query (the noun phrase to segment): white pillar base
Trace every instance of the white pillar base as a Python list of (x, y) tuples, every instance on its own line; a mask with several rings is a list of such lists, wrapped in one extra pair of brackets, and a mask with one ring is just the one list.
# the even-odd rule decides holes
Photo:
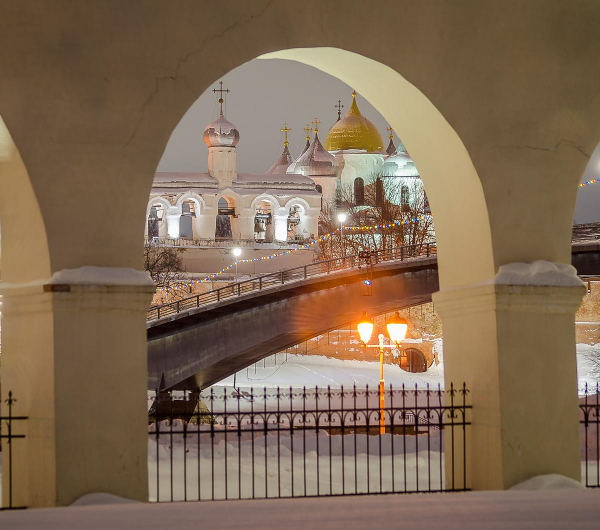
[[(584, 293), (584, 287), (520, 286), (508, 285), (480, 285), (435, 293), (433, 297), (435, 308), (442, 318), (444, 341), (445, 384), (447, 389), (452, 381), (457, 387), (465, 381), (470, 393), (468, 397), (473, 407), (471, 432), (467, 436), (467, 486), (473, 489), (504, 489), (536, 475), (556, 473), (580, 480), (579, 427), (574, 316)], [(455, 454), (456, 483), (461, 484), (462, 466), (462, 450)], [(450, 444), (446, 444), (446, 466), (450, 464)]]
[[(13, 504), (34, 507), (68, 505), (82, 495), (93, 492), (105, 492), (146, 502), (148, 493), (147, 462), (147, 351), (145, 327), (146, 313), (155, 287), (146, 285), (40, 285), (3, 290), (2, 399), (11, 391), (16, 399), (12, 414), (29, 416), (24, 429), (26, 438), (13, 443)], [(3, 460), (3, 504), (8, 502), (8, 459)]]

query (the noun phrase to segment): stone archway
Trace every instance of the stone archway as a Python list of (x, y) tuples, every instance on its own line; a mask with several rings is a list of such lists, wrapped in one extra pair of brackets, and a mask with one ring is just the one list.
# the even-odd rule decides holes
[[(122, 289), (100, 284), (119, 269), (141, 269), (145, 211), (154, 173), (171, 131), (200, 94), (227, 72), (252, 59), (266, 54), (310, 64), (352, 85), (382, 113), (405, 140), (426, 184), (439, 238), (441, 284), (445, 290), (436, 306), (443, 309), (446, 371), (470, 384), (476, 410), (486, 410), (485, 422), (474, 412), (472, 446), (480, 447), (473, 488), (503, 488), (532, 475), (553, 472), (578, 477), (577, 422), (570, 417), (577, 411), (573, 316), (576, 296), (566, 288), (516, 288), (488, 283), (468, 290), (459, 287), (488, 281), (505, 263), (543, 259), (568, 264), (570, 232), (578, 181), (590, 153), (600, 137), (600, 108), (596, 77), (589, 75), (600, 54), (593, 30), (600, 22), (600, 13), (592, 3), (551, 0), (552, 9), (540, 9), (539, 1), (520, 4), (517, 16), (500, 0), (435, 4), (405, 0), (383, 4), (306, 0), (301, 6), (294, 0), (224, 3), (126, 3), (116, 15), (113, 3), (98, 3), (91, 12), (83, 2), (24, 3), (18, 0), (1, 5), (0, 31), (11, 47), (0, 59), (0, 111), (18, 146), (40, 214), (40, 259), (31, 252), (31, 266), (23, 266), (22, 242), (3, 239), (3, 269), (10, 268), (23, 296), (46, 316), (36, 345), (54, 345), (59, 356), (43, 355), (31, 363), (19, 354), (31, 346), (29, 333), (3, 348), (3, 365), (13, 362), (25, 379), (10, 379), (14, 391), (33, 396), (48, 409), (42, 418), (54, 427), (43, 451), (30, 450), (23, 462), (45, 456), (49, 471), (32, 477), (25, 505), (68, 504), (91, 488), (139, 499), (146, 497), (145, 457), (147, 448), (144, 399), (146, 351), (144, 313), (151, 297), (134, 280)], [(104, 269), (89, 289), (69, 283), (73, 295), (29, 292), (30, 281), (39, 286), (54, 272), (91, 266)], [(49, 307), (60, 298), (93, 309), (94, 318), (69, 327)], [(89, 422), (81, 426), (71, 442), (62, 434), (67, 416), (91, 416), (112, 429), (98, 431)], [(50, 395), (71, 388), (52, 408), (31, 367), (50, 368)], [(514, 356), (524, 358), (533, 350), (545, 353), (528, 357), (529, 379), (506, 368)], [(514, 396), (527, 401), (545, 429), (534, 430)], [(3, 312), (6, 334), (18, 329), (6, 305)], [(76, 217), (64, 205), (66, 196), (74, 204), (85, 204)], [(554, 444), (542, 444), (545, 433), (561, 434)], [(93, 463), (82, 479), (79, 462)], [(412, 30), (397, 31), (400, 16)], [(471, 20), (478, 31), (465, 31), (464, 20)], [(568, 12), (570, 23), (555, 31)], [(23, 167), (10, 167), (11, 180)]]

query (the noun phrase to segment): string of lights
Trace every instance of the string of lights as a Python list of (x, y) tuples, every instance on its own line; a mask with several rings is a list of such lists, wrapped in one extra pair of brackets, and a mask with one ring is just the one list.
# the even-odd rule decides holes
[[(301, 250), (306, 250), (313, 246), (334, 236), (340, 232), (340, 227), (311, 241), (296, 248), (256, 258), (240, 259), (223, 268), (219, 271), (211, 274), (199, 280), (194, 280), (182, 281), (170, 286), (161, 288), (157, 288), (157, 292), (168, 292), (188, 289), (194, 286), (210, 281), (227, 272), (232, 270), (236, 265), (250, 263), (256, 263), (271, 260), (297, 252)], [(392, 223), (360, 226), (343, 226), (343, 232), (364, 232), (417, 223), (420, 221), (432, 219), (431, 215), (422, 215), (407, 220), (393, 221)]]
[(581, 187), (586, 187), (596, 183), (600, 182), (600, 178), (598, 178), (582, 183), (581, 183), (577, 186)]

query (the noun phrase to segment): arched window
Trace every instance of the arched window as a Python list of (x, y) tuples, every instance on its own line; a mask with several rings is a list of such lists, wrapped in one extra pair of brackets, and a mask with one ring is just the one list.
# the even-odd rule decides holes
[(399, 360), (400, 368), (405, 371), (413, 373), (422, 373), (427, 371), (427, 361), (425, 355), (420, 350), (413, 348), (408, 348), (402, 351)]
[(354, 180), (354, 193), (355, 205), (360, 206), (364, 205), (364, 180), (359, 177)]
[(149, 213), (148, 222), (148, 239), (151, 240), (159, 237), (159, 221), (160, 219), (158, 214), (158, 210), (157, 206), (152, 206)]
[(384, 198), (384, 194), (383, 183), (380, 177), (379, 176), (376, 180), (375, 187), (375, 205), (378, 206), (383, 206)]
[(322, 194), (323, 190), (322, 191), (322, 186), (318, 184), (316, 186), (316, 191)]
[(407, 185), (402, 185), (401, 190), (401, 203), (403, 210), (405, 210), (409, 208), (409, 200), (410, 198), (409, 189)]

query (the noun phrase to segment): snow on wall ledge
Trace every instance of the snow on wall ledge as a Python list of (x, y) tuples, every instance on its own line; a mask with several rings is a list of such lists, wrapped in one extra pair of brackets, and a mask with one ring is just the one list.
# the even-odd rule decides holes
[(485, 284), (506, 285), (526, 285), (549, 286), (574, 287), (583, 285), (583, 283), (577, 274), (576, 268), (568, 264), (556, 263), (543, 260), (538, 260), (531, 263), (520, 263), (522, 262), (511, 263), (500, 266), (498, 273), (489, 281)]
[(85, 285), (126, 285), (155, 286), (147, 271), (141, 271), (129, 268), (85, 266), (80, 268), (70, 269), (64, 269), (53, 274), (53, 275), (47, 283), (52, 284)]
[(43, 279), (25, 283), (18, 284), (2, 282), (1, 287), (2, 292), (13, 289), (46, 285), (91, 285), (114, 286), (118, 285), (123, 286), (142, 286), (155, 287), (154, 283), (146, 271), (141, 271), (130, 268), (85, 266), (79, 268), (69, 269), (65, 269), (55, 272), (50, 279)]

